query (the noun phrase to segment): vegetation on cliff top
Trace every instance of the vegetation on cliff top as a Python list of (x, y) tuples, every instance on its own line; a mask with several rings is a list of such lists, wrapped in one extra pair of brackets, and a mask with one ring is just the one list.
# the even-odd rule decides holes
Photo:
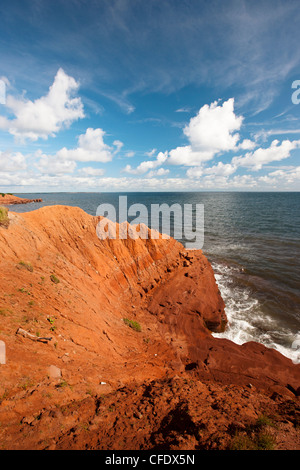
[(0, 227), (8, 227), (9, 223), (8, 213), (8, 209), (4, 207), (0, 206)]

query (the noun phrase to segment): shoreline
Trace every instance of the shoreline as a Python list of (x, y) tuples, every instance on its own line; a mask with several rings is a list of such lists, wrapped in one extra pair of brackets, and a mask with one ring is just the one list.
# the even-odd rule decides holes
[(20, 198), (20, 197), (12, 195), (13, 194), (4, 194), (3, 192), (1, 196), (0, 194), (0, 205), (4, 205), (6, 206), (10, 205), (25, 204), (42, 202), (44, 201), (41, 198), (33, 199)]

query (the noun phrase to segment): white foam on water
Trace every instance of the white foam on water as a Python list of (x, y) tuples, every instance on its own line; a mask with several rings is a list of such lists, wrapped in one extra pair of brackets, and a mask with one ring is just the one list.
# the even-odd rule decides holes
[[(262, 344), (269, 348), (273, 348), (296, 363), (300, 363), (300, 334), (297, 338), (288, 330), (281, 330), (279, 333), (276, 329), (276, 323), (274, 319), (262, 312), (259, 301), (254, 298), (250, 290), (246, 287), (237, 285), (234, 275), (240, 272), (240, 268), (233, 266), (229, 266), (217, 263), (211, 263), (215, 273), (215, 278), (225, 304), (225, 310), (228, 321), (228, 325), (224, 333), (214, 333), (213, 336), (217, 338), (225, 338), (230, 340), (237, 344), (243, 344), (247, 342), (254, 341)], [(274, 340), (274, 336), (281, 340), (281, 344)], [(290, 347), (283, 346), (282, 344), (290, 344)], [(263, 319), (263, 329), (260, 327)]]

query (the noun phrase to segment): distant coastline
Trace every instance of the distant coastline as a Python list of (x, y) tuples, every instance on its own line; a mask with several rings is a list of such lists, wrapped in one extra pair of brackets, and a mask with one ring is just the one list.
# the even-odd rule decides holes
[(0, 204), (3, 205), (8, 205), (25, 204), (37, 202), (42, 202), (42, 198), (34, 199), (21, 198), (12, 194), (4, 193), (0, 193)]

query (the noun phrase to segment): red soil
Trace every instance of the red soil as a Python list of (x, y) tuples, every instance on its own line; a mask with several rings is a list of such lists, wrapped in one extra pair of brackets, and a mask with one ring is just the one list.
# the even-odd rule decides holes
[(25, 204), (36, 202), (42, 202), (42, 199), (33, 199), (21, 198), (13, 195), (5, 194), (2, 197), (0, 194), (0, 204), (5, 205)]
[[(97, 219), (77, 208), (54, 206), (23, 214), (9, 213), (10, 223), (9, 228), (0, 228), (0, 339), (6, 343), (7, 362), (0, 366), (0, 443), (4, 449), (203, 449), (258, 446), (259, 438), (263, 432), (277, 449), (300, 449), (299, 422), (299, 401), (300, 367), (277, 352), (254, 342), (239, 346), (229, 341), (213, 338), (210, 331), (222, 331), (226, 326), (224, 304), (217, 287), (211, 266), (201, 251), (186, 251), (176, 240), (99, 240), (96, 234)], [(19, 327), (38, 338), (51, 337), (51, 341), (33, 341), (16, 333)], [(51, 364), (60, 369), (62, 376), (54, 379), (48, 374)], [(126, 318), (140, 323), (141, 331), (136, 331), (123, 322)]]

